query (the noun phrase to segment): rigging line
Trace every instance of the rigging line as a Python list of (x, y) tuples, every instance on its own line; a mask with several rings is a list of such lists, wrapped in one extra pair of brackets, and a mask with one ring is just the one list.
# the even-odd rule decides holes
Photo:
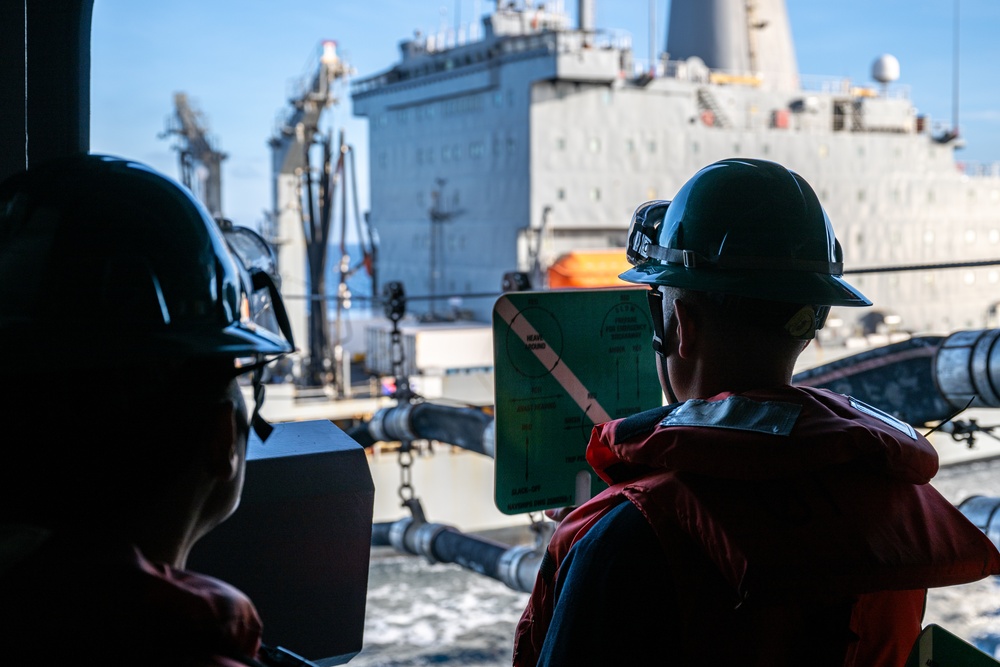
[(887, 273), (892, 272), (924, 270), (932, 270), (958, 268), (970, 268), (1000, 265), (1000, 259), (989, 260), (935, 264), (911, 265), (907, 265), (884, 267), (875, 267), (856, 269), (844, 269), (843, 274)]
[[(485, 292), (481, 293), (465, 293), (447, 294), (431, 296), (430, 295), (418, 296), (406, 296), (405, 301), (419, 301), (442, 300), (454, 298), (496, 298), (502, 295), (504, 292)], [(294, 300), (327, 301), (332, 301), (342, 298), (337, 295), (330, 294), (322, 295), (292, 294), (283, 295), (283, 300), (287, 301)], [(379, 298), (356, 295), (351, 297), (351, 300), (361, 302), (386, 303), (389, 301), (380, 297)]]
[(951, 421), (957, 416), (968, 408), (976, 397), (974, 394), (969, 400), (964, 407), (957, 410), (928, 431), (923, 434), (925, 438), (932, 433)]

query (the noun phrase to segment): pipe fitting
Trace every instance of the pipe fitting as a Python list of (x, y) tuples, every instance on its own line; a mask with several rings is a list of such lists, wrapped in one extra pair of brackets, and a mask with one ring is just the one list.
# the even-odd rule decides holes
[(438, 537), (445, 531), (458, 532), (454, 527), (438, 523), (424, 523), (416, 528), (413, 541), (415, 552), (419, 555), (423, 555), (431, 565), (442, 561), (436, 557), (434, 550), (434, 544)]
[(512, 589), (524, 592), (531, 592), (536, 578), (540, 563), (543, 554), (531, 546), (519, 545), (510, 548), (501, 555), (497, 567), (498, 578)]
[(496, 445), (496, 431), (495, 420), (491, 420), (484, 428), (482, 436), (483, 448), (483, 453), (491, 458), (495, 459)]
[(410, 415), (414, 406), (409, 403), (406, 403), (378, 410), (368, 423), (368, 429), (375, 441), (389, 442), (394, 441), (411, 441), (417, 439), (417, 435), (413, 433), (410, 427)]
[(392, 523), (389, 528), (388, 538), (391, 546), (401, 553), (406, 553), (417, 554), (408, 544), (407, 535), (413, 523), (412, 517), (406, 517)]

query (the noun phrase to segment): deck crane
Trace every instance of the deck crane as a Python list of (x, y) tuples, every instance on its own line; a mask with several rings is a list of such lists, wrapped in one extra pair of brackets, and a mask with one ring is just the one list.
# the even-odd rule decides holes
[[(341, 317), (350, 300), (346, 279), (362, 265), (371, 272), (374, 249), (370, 234), (365, 234), (358, 222), (359, 239), (363, 242), (364, 258), (358, 266), (351, 267), (346, 247), (348, 168), (351, 172), (350, 186), (354, 188), (353, 207), (358, 219), (356, 184), (353, 172), (353, 152), (341, 131), (338, 146), (334, 147), (331, 134), (322, 132), (319, 125), (323, 112), (339, 103), (336, 86), (352, 73), (352, 69), (337, 53), (335, 41), (322, 41), (318, 62), (299, 83), (289, 102), (290, 106), (269, 142), (273, 154), (272, 168), (274, 174), (272, 224), (274, 229), (272, 242), (278, 251), (278, 264), (294, 335), (297, 341), (308, 341), (306, 356), (294, 373), (301, 396), (325, 394), (326, 388), (332, 386), (337, 397), (346, 397), (350, 391), (348, 360), (344, 360), (340, 335)], [(332, 342), (327, 308), (326, 270), (337, 187), (341, 194), (339, 283), (336, 296), (337, 309), (336, 328)]]
[(178, 151), (181, 182), (193, 192), (215, 218), (223, 218), (221, 198), (221, 162), (229, 156), (216, 148), (213, 141), (208, 136), (201, 112), (193, 107), (184, 92), (176, 92), (174, 96), (175, 113), (167, 119), (167, 128), (159, 137), (177, 136), (174, 148)]

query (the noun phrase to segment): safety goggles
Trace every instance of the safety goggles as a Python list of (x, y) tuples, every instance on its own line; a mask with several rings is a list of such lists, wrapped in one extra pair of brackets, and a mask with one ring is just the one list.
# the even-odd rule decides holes
[(627, 260), (633, 265), (638, 265), (649, 259), (651, 249), (656, 247), (656, 242), (668, 208), (670, 204), (670, 200), (650, 200), (637, 207), (631, 219), (628, 235), (628, 244), (626, 250)]

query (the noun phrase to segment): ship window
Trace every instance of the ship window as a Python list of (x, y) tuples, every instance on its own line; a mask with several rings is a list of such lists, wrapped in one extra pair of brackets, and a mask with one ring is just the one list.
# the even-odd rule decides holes
[(762, 152), (765, 156), (766, 155), (770, 154), (770, 150), (769, 145), (766, 144), (762, 146)]
[(387, 156), (385, 151), (379, 151), (377, 159), (377, 164), (379, 168), (384, 169), (387, 167)]
[(865, 200), (866, 195), (865, 190), (862, 189), (857, 191), (857, 198), (858, 202), (864, 202)]
[(935, 235), (932, 230), (926, 230), (924, 234), (923, 239), (925, 244), (929, 245), (934, 243)]
[(443, 146), (441, 150), (441, 154), (442, 162), (446, 162), (450, 160), (450, 152), (451, 150), (449, 146)]
[(996, 270), (991, 270), (988, 274), (988, 281), (993, 284), (996, 284), (1000, 279), (1000, 275)]
[(964, 239), (966, 243), (974, 243), (976, 240), (976, 234), (975, 230), (966, 230), (964, 234)]
[(932, 190), (928, 190), (927, 195), (927, 199), (929, 203), (933, 203), (935, 200), (934, 192)]
[(508, 137), (506, 141), (507, 154), (512, 154), (515, 152), (516, 144), (514, 138)]
[(493, 94), (493, 101), (494, 107), (498, 108), (502, 107), (503, 103), (503, 93), (498, 91)]
[(590, 152), (595, 153), (599, 152), (601, 147), (600, 140), (599, 138), (591, 138), (588, 143), (588, 145)]
[(507, 98), (507, 102), (508, 106), (513, 107), (514, 105), (514, 95), (513, 91), (508, 91), (506, 96)]
[[(647, 143), (647, 148), (649, 153), (656, 153), (656, 148), (657, 148), (655, 140), (649, 140)], [(693, 147), (693, 152), (697, 152), (698, 147), (696, 142)]]
[(627, 153), (635, 153), (635, 143), (633, 139), (630, 138), (625, 140), (625, 145)]
[(738, 156), (741, 152), (741, 147), (739, 143), (735, 143), (733, 147), (733, 154)]
[(563, 188), (558, 188), (556, 192), (556, 196), (558, 200), (563, 201), (561, 200), (565, 200), (565, 189)]
[(823, 158), (827, 157), (829, 153), (829, 149), (827, 145), (821, 144), (818, 148), (818, 153), (819, 157)]
[(858, 149), (858, 155), (863, 157), (865, 154), (865, 150), (864, 146), (859, 146)]
[(461, 159), (462, 155), (461, 151), (461, 147), (457, 144), (452, 146), (452, 159), (457, 160)]
[(971, 271), (967, 271), (963, 276), (963, 280), (966, 285), (971, 285), (975, 283), (975, 273)]
[(485, 147), (482, 141), (471, 142), (469, 148), (469, 153), (470, 157), (477, 159), (482, 157), (485, 152)]
[(699, 146), (698, 142), (694, 141), (696, 142), (692, 142), (691, 149), (692, 153), (698, 154), (699, 150)]
[(593, 201), (600, 201), (601, 195), (600, 188), (592, 188), (590, 192), (590, 199)]
[(989, 235), (989, 239), (990, 243), (996, 244), (996, 243), (1000, 242), (1000, 230), (994, 228), (990, 230)]
[(559, 137), (555, 139), (556, 149), (561, 151), (565, 150), (566, 146), (566, 141), (564, 137)]

